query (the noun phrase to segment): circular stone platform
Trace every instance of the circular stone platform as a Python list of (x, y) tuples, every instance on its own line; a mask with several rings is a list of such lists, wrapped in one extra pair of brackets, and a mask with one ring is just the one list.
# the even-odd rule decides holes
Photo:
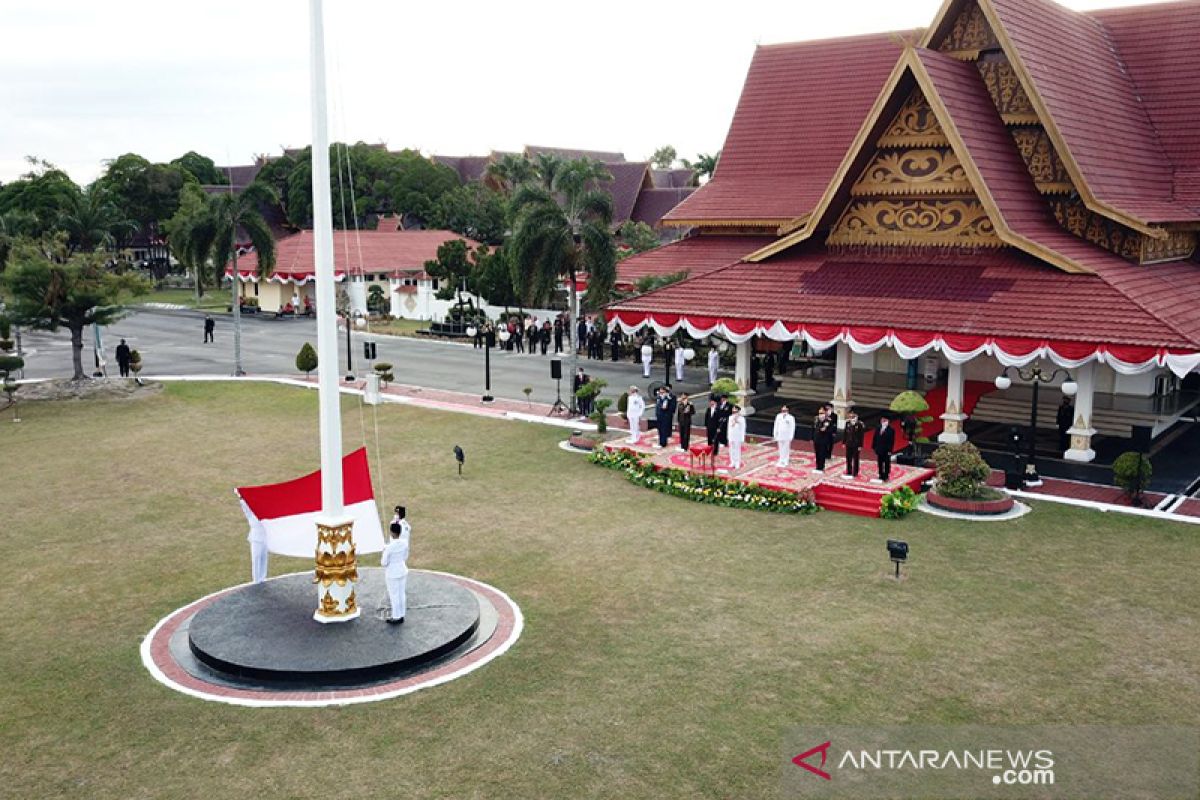
[(362, 569), (356, 591), (362, 616), (349, 622), (322, 624), (312, 619), (317, 594), (310, 574), (297, 574), (239, 588), (213, 601), (192, 618), (188, 627), (188, 647), (201, 663), (229, 677), (284, 682), (351, 685), (392, 676), (454, 650), (472, 636), (480, 624), (480, 605), (473, 592), (445, 577), (413, 571), (408, 579), (406, 622), (394, 625), (383, 622), (390, 609), (383, 573), (378, 569)]
[(503, 592), (479, 582), (447, 573), (409, 571), (406, 622), (395, 625), (384, 622), (390, 611), (382, 569), (360, 568), (357, 594), (362, 616), (350, 622), (323, 624), (312, 619), (316, 598), (311, 571), (278, 577), (261, 584), (245, 584), (215, 593), (177, 610), (159, 622), (142, 643), (142, 660), (155, 678), (172, 688), (200, 698), (248, 706), (318, 706), (365, 702), (393, 697), (451, 680), (473, 670), (505, 652), (521, 633), (523, 622), (519, 609)]

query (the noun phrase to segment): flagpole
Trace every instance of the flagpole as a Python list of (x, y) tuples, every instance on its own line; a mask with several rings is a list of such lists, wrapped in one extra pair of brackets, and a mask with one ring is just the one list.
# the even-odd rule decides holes
[(318, 606), (313, 618), (320, 622), (341, 622), (359, 617), (355, 593), (357, 570), (351, 520), (346, 516), (343, 501), (342, 451), (332, 233), (332, 225), (322, 0), (310, 0), (311, 41), (310, 62), (312, 117), (312, 143), (313, 231), (315, 264), (322, 514), (317, 526), (316, 575)]

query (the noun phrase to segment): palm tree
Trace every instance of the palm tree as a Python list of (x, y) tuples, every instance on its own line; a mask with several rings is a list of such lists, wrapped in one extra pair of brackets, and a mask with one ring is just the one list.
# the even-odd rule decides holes
[(275, 264), (276, 248), (274, 238), (266, 221), (259, 210), (261, 206), (275, 204), (278, 200), (273, 190), (264, 184), (253, 183), (238, 194), (219, 194), (211, 197), (207, 213), (200, 214), (184, 235), (182, 250), (193, 263), (200, 265), (211, 259), (217, 286), (223, 278), (226, 265), (232, 261), (231, 307), (234, 325), (235, 375), (244, 375), (241, 354), (240, 302), (237, 263), (237, 238), (239, 231), (245, 234), (256, 252), (258, 278), (268, 278)]
[[(568, 329), (572, 338), (568, 374), (575, 375), (577, 365), (576, 319), (578, 311), (577, 276), (581, 271), (589, 274), (588, 301), (598, 304), (604, 302), (615, 281), (616, 249), (611, 230), (612, 202), (609, 193), (595, 189), (596, 184), (612, 178), (600, 162), (588, 159), (566, 162), (556, 159), (549, 174), (549, 187), (526, 184), (518, 188), (513, 198), (516, 221), (511, 243), (518, 292), (529, 305), (549, 297), (562, 277), (568, 281)], [(571, 407), (575, 411), (575, 399), (572, 394)]]
[(95, 183), (80, 192), (73, 194), (59, 214), (57, 226), (67, 234), (71, 252), (81, 251), (90, 252), (102, 247), (107, 249), (115, 246), (119, 238), (136, 233), (138, 226), (135, 221), (126, 217), (104, 188)]
[(517, 186), (532, 180), (536, 177), (536, 168), (526, 155), (511, 153), (506, 153), (500, 159), (490, 162), (486, 167), (485, 179), (488, 183), (505, 195), (510, 195)]
[(685, 167), (695, 171), (695, 181), (698, 186), (701, 178), (710, 179), (712, 178), (721, 154), (718, 150), (716, 154), (708, 154), (702, 153), (697, 156), (697, 160), (692, 162), (682, 158), (682, 162)]

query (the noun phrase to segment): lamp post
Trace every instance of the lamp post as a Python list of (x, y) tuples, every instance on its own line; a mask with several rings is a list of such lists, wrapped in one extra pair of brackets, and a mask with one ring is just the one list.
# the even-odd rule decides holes
[(1071, 379), (1070, 373), (1058, 367), (1051, 372), (1045, 371), (1038, 362), (1031, 367), (1027, 369), (1008, 367), (995, 379), (995, 385), (1001, 392), (1011, 387), (1013, 381), (1009, 376), (1010, 371), (1032, 385), (1033, 394), (1030, 423), (1028, 460), (1024, 481), (1025, 487), (1036, 487), (1042, 485), (1036, 464), (1036, 448), (1037, 421), (1040, 385), (1052, 383), (1060, 374), (1066, 378), (1061, 388), (1064, 395), (1072, 398), (1078, 391), (1078, 384)]
[[(485, 340), (484, 346), (485, 374), (485, 391), (481, 398), (482, 402), (489, 403), (494, 401), (490, 388), (490, 347)], [(511, 335), (503, 326), (498, 333), (499, 342), (507, 342)], [(478, 329), (474, 323), (471, 323), (466, 330), (468, 337), (473, 338), (478, 333)]]
[(352, 311), (347, 310), (344, 317), (346, 326), (346, 334), (347, 370), (345, 378), (346, 382), (350, 383), (355, 380), (355, 376), (352, 365), (352, 346), (351, 331), (352, 327), (363, 327), (366, 321), (360, 316), (355, 315)]

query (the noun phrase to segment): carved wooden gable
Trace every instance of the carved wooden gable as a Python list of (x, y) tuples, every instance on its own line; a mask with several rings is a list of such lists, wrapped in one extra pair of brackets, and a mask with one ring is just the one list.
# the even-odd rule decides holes
[(895, 118), (877, 142), (877, 149), (866, 168), (850, 190), (851, 200), (828, 237), (827, 243), (832, 246), (871, 246), (882, 245), (952, 247), (1001, 246), (1000, 241), (961, 164), (924, 96), (918, 88), (904, 103)]

